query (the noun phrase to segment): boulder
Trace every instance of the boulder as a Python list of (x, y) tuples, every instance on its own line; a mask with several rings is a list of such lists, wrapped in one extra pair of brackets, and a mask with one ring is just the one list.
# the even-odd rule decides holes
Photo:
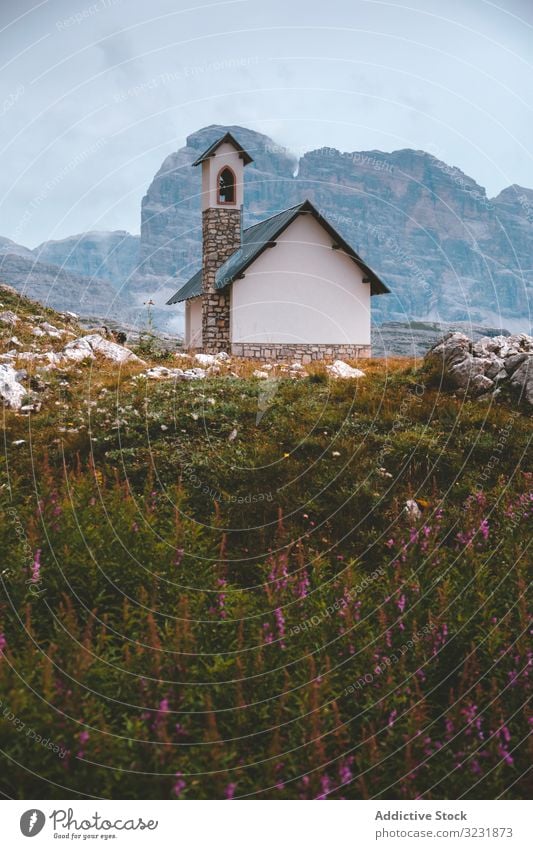
[(20, 410), (23, 398), (27, 395), (27, 391), (21, 383), (19, 382), (23, 374), (12, 366), (8, 364), (0, 364), (0, 396), (7, 405), (14, 410)]
[(526, 401), (529, 405), (533, 406), (533, 358), (530, 354), (513, 373), (511, 379), (511, 384), (515, 389), (519, 391), (521, 398)]
[(12, 325), (17, 323), (20, 320), (16, 314), (9, 310), (0, 313), (0, 322), (4, 324), (8, 324)]
[(96, 353), (114, 362), (121, 364), (127, 362), (134, 362), (143, 363), (143, 361), (128, 349), (116, 343), (105, 339), (99, 334), (90, 334), (73, 340), (66, 345), (61, 353), (64, 358), (78, 362), (90, 358), (94, 360)]
[(506, 382), (520, 392), (520, 396), (528, 403), (533, 405), (533, 380), (531, 362), (533, 354), (533, 337), (523, 333), (509, 336), (483, 337), (473, 344), (463, 333), (454, 332), (448, 334), (427, 352), (424, 362), (436, 371), (454, 387), (464, 393), (480, 396), (497, 389)]
[(327, 369), (330, 375), (334, 378), (346, 379), (353, 378), (360, 378), (365, 376), (365, 373), (359, 369), (351, 367), (350, 365), (341, 360), (335, 360), (332, 365), (327, 366)]

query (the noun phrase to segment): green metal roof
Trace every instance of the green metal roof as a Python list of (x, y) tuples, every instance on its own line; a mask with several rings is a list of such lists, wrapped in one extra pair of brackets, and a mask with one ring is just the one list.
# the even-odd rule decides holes
[[(272, 246), (277, 238), (299, 214), (310, 213), (328, 232), (337, 246), (345, 252), (363, 271), (370, 282), (372, 295), (389, 293), (389, 289), (342, 238), (308, 200), (281, 212), (243, 231), (242, 244), (217, 271), (215, 281), (216, 289), (223, 289), (244, 273), (251, 263), (267, 248)], [(200, 296), (202, 292), (202, 271), (200, 270), (183, 285), (166, 304), (170, 305)]]

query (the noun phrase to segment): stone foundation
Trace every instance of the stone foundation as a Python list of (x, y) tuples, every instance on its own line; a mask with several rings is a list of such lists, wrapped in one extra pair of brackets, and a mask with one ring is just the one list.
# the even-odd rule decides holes
[(202, 218), (203, 251), (202, 272), (202, 349), (210, 354), (230, 350), (230, 287), (219, 291), (215, 287), (215, 278), (218, 268), (240, 247), (241, 235), (241, 212), (239, 208), (212, 207), (204, 210)]
[(232, 343), (231, 348), (231, 354), (237, 357), (259, 359), (266, 361), (294, 361), (306, 364), (319, 360), (350, 359), (366, 358), (371, 356), (371, 346), (357, 345), (311, 344), (253, 343), (245, 342), (243, 343)]

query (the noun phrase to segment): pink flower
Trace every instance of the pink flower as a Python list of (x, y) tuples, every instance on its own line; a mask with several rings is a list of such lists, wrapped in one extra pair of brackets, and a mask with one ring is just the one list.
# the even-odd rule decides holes
[(273, 640), (273, 635), (271, 631), (270, 625), (268, 622), (264, 622), (262, 628), (263, 628), (264, 636), (264, 643), (271, 643)]
[(285, 648), (283, 641), (285, 634), (285, 622), (283, 614), (281, 608), (277, 608), (274, 612), (275, 617), (278, 630), (278, 635), (281, 642), (280, 644), (281, 648)]
[(388, 721), (388, 727), (392, 727), (397, 717), (398, 713), (396, 709), (395, 709), (390, 713)]
[(175, 796), (179, 798), (187, 786), (185, 782), (182, 777), (183, 773), (181, 772), (176, 772), (175, 775), (177, 779), (172, 789)]
[(480, 531), (482, 536), (484, 540), (487, 540), (489, 536), (489, 524), (487, 519), (483, 519), (480, 526)]
[(3, 653), (5, 649), (7, 646), (7, 641), (4, 632), (0, 633), (0, 653)]
[(235, 791), (237, 787), (237, 783), (229, 783), (226, 787), (224, 792), (225, 798), (229, 800), (234, 798)]
[(32, 570), (32, 574), (31, 581), (35, 583), (40, 580), (40, 571), (41, 565), (40, 563), (41, 549), (37, 549), (34, 556), (34, 561), (31, 568)]
[(90, 736), (89, 732), (86, 730), (84, 730), (79, 733), (79, 740), (82, 745), (83, 745), (89, 740)]
[(331, 789), (331, 782), (329, 776), (325, 774), (321, 776), (320, 782), (322, 791), (317, 797), (317, 799), (325, 799), (327, 795)]
[(309, 591), (310, 583), (307, 571), (304, 569), (299, 577), (297, 585), (297, 595), (299, 599), (306, 597)]

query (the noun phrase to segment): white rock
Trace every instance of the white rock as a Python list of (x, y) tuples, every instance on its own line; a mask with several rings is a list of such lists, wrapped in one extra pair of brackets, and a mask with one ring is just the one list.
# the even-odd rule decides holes
[(0, 322), (6, 324), (15, 324), (20, 320), (18, 316), (14, 313), (9, 310), (0, 313)]
[(206, 372), (204, 369), (195, 367), (187, 370), (183, 372), (184, 379), (191, 380), (200, 379), (204, 379), (206, 376)]
[(149, 379), (172, 379), (183, 378), (184, 373), (183, 370), (178, 368), (172, 369), (162, 366), (157, 366), (147, 370), (144, 375)]
[(82, 361), (88, 358), (93, 359), (97, 353), (116, 363), (135, 362), (143, 363), (143, 361), (128, 349), (116, 343), (106, 340), (99, 334), (92, 334), (73, 340), (67, 344), (61, 353), (66, 359), (76, 361)]
[(41, 328), (37, 327), (33, 327), (31, 331), (32, 335), (36, 336), (37, 337), (42, 337), (46, 335), (44, 331)]
[(129, 362), (144, 362), (130, 350), (116, 343), (107, 340), (98, 334), (93, 334), (82, 338), (89, 343), (95, 352), (102, 355), (106, 358), (118, 363)]
[(63, 331), (60, 330), (56, 327), (47, 322), (43, 322), (41, 325), (41, 329), (50, 334), (61, 334)]
[(22, 347), (22, 343), (20, 341), (16, 336), (12, 336), (9, 341), (10, 343), (11, 344), (16, 346), (17, 347)]
[(420, 509), (418, 505), (415, 500), (409, 499), (406, 503), (404, 508), (406, 512), (411, 520), (415, 520), (419, 518), (422, 514)]
[(268, 379), (268, 375), (269, 376), (267, 371), (257, 370), (258, 369), (254, 370), (254, 371), (252, 376), (258, 379)]
[(17, 410), (21, 408), (23, 398), (27, 393), (26, 389), (21, 384), (18, 379), (20, 373), (10, 365), (6, 364), (0, 364), (0, 396), (11, 409)]
[(62, 356), (68, 360), (79, 362), (89, 358), (94, 360), (95, 356), (91, 344), (86, 339), (86, 337), (81, 337), (68, 343), (62, 351)]
[(202, 366), (206, 367), (215, 364), (216, 360), (214, 355), (208, 354), (199, 353), (199, 354), (194, 355), (194, 359)]
[(327, 366), (328, 371), (332, 377), (345, 379), (348, 378), (357, 378), (364, 377), (365, 373), (361, 370), (353, 367), (341, 360), (335, 360), (332, 365)]
[(217, 362), (229, 362), (231, 358), (230, 359), (230, 355), (227, 352), (223, 351), (214, 356)]
[(170, 369), (164, 366), (156, 366), (149, 369), (141, 375), (136, 376), (136, 378), (143, 377), (154, 380), (186, 380), (201, 379), (205, 378), (205, 371), (200, 368), (195, 368), (184, 371), (179, 368)]

